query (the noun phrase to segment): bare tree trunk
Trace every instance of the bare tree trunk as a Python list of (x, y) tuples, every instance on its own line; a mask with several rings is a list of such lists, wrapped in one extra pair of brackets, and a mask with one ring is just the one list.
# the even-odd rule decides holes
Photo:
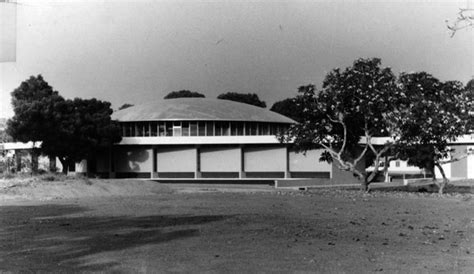
[(62, 169), (62, 173), (65, 175), (67, 175), (69, 167), (69, 161), (68, 161), (65, 159), (63, 159), (59, 157), (60, 163), (61, 161)]
[(449, 181), (446, 176), (444, 170), (440, 164), (438, 163), (435, 165), (437, 166), (442, 176), (442, 180), (441, 183), (437, 184), (439, 188), (438, 194), (442, 194), (444, 193), (444, 188), (448, 185)]
[(358, 170), (354, 168), (355, 169), (351, 171), (358, 177), (358, 178), (361, 182), (361, 191), (368, 192), (369, 192), (369, 186), (370, 182), (369, 182), (367, 174), (364, 174)]
[(49, 156), (49, 170), (50, 172), (54, 172), (58, 171), (56, 169), (56, 158), (53, 156)]
[(38, 156), (39, 158), (38, 152), (37, 150), (33, 148), (31, 151), (31, 171), (32, 175), (38, 173)]
[(20, 150), (16, 150), (15, 153), (15, 161), (16, 167), (15, 169), (16, 173), (20, 173), (22, 168), (22, 151)]

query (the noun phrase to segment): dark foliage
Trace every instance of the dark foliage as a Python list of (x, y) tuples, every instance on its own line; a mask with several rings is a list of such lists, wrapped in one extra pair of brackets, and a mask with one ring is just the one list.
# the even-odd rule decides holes
[(173, 91), (168, 94), (163, 98), (166, 99), (183, 98), (187, 98), (194, 97), (199, 98), (203, 98), (206, 96), (198, 92), (195, 92), (187, 90), (181, 90), (179, 91)]
[(242, 93), (229, 92), (221, 94), (216, 98), (219, 99), (234, 101), (239, 102), (263, 108), (267, 107), (265, 102), (260, 100), (257, 94), (253, 93), (248, 93), (246, 94)]
[(66, 100), (53, 90), (40, 75), (36, 77), (31, 77), (12, 92), (12, 103), (15, 115), (8, 122), (7, 131), (15, 140), (25, 142), (31, 141), (42, 142), (39, 152), (49, 156), (58, 157), (64, 167), (68, 167), (75, 162), (92, 157), (99, 147), (107, 147), (121, 140), (119, 123), (111, 120), (112, 110), (109, 103), (95, 99), (82, 99)]
[(270, 109), (270, 111), (271, 111), (281, 114), (294, 120), (300, 123), (303, 119), (303, 115), (302, 110), (298, 105), (298, 101), (303, 99), (302, 98), (301, 96), (298, 96), (294, 98), (288, 98), (281, 101), (275, 102)]

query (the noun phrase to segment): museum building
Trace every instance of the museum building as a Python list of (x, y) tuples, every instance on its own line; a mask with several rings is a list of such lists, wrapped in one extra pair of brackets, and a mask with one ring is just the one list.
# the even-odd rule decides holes
[(96, 163), (89, 163), (88, 167), (96, 167), (92, 171), (105, 177), (126, 178), (145, 178), (169, 180), (198, 179), (196, 180), (229, 179), (239, 180), (260, 179), (305, 178), (333, 178), (335, 170), (330, 163), (318, 161), (323, 150), (312, 150), (305, 154), (294, 151), (290, 144), (281, 144), (275, 135), (295, 123), (292, 119), (266, 109), (246, 104), (225, 100), (201, 98), (179, 98), (148, 102), (114, 112), (111, 118), (120, 122), (123, 137), (120, 143), (113, 146), (109, 151), (105, 151), (95, 158)]

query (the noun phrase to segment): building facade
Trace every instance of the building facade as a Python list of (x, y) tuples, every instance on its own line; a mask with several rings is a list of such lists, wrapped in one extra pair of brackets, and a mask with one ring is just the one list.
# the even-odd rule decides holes
[(331, 164), (318, 161), (323, 150), (312, 150), (304, 154), (295, 152), (290, 145), (280, 143), (276, 136), (278, 132), (282, 131), (295, 121), (286, 117), (262, 108), (232, 101), (200, 98), (180, 98), (157, 101), (131, 107), (115, 112), (111, 118), (119, 121), (122, 129), (122, 141), (111, 149), (100, 153), (93, 163), (88, 164), (91, 171), (104, 177), (127, 178), (146, 178), (168, 180), (179, 180), (200, 179), (204, 180), (221, 179), (273, 179), (296, 178), (334, 178), (334, 171)]

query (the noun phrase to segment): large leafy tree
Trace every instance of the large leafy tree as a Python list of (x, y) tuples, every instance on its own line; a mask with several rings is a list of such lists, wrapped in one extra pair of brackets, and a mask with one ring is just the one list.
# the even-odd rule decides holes
[(199, 98), (203, 98), (206, 96), (198, 92), (195, 92), (187, 90), (181, 90), (179, 91), (173, 91), (168, 94), (163, 98), (165, 99), (184, 98), (196, 97)]
[[(362, 189), (367, 191), (369, 183), (376, 177), (382, 156), (389, 151), (393, 144), (392, 142), (375, 145), (372, 137), (392, 136), (397, 120), (400, 105), (405, 95), (396, 87), (396, 78), (390, 68), (381, 68), (381, 60), (377, 58), (371, 59), (359, 59), (354, 61), (353, 65), (343, 70), (334, 69), (325, 77), (322, 90), (317, 92), (313, 85), (305, 86), (299, 88), (301, 99), (298, 104), (302, 112), (302, 120), (291, 127), (284, 139), (293, 141), (297, 148), (304, 151), (319, 146), (325, 149), (325, 159), (336, 163), (340, 169), (351, 172), (360, 179)], [(376, 170), (369, 174), (363, 169), (358, 168), (363, 160), (368, 158), (372, 159)]]
[(40, 74), (36, 77), (32, 76), (27, 80), (21, 83), (22, 84), (11, 93), (13, 110), (15, 115), (7, 121), (7, 133), (12, 136), (15, 140), (23, 142), (33, 141), (34, 142), (41, 141), (47, 138), (51, 133), (55, 131), (57, 116), (56, 107), (65, 101), (63, 97), (56, 91), (45, 81)]
[(468, 100), (468, 109), (469, 107), (468, 114), (468, 129), (467, 127), (468, 133), (474, 133), (474, 78), (467, 82), (465, 89), (466, 89)]
[(243, 103), (253, 105), (258, 107), (265, 108), (267, 104), (263, 101), (261, 101), (257, 94), (253, 93), (248, 93), (246, 94), (242, 93), (228, 92), (226, 93), (221, 94), (216, 98), (218, 99), (229, 100)]
[(12, 93), (12, 103), (15, 115), (7, 123), (7, 132), (16, 140), (24, 142), (31, 141), (42, 142), (39, 152), (51, 157), (58, 157), (63, 166), (63, 172), (67, 172), (68, 168), (75, 162), (92, 157), (97, 150), (102, 147), (107, 147), (121, 139), (119, 124), (111, 119), (112, 110), (109, 103), (94, 99), (85, 100), (77, 98), (73, 100), (64, 100), (40, 75), (26, 80), (16, 89)]
[(456, 161), (468, 155), (463, 152), (452, 151), (447, 144), (466, 132), (468, 121), (468, 111), (469, 103), (468, 94), (460, 82), (454, 81), (442, 82), (426, 72), (401, 74), (399, 78), (400, 87), (407, 96), (406, 100), (407, 106), (406, 110), (400, 113), (401, 122), (399, 127), (397, 151), (402, 158), (406, 158), (411, 163), (434, 172), (434, 167), (438, 168), (443, 178), (440, 182), (435, 181), (439, 186), (439, 192), (442, 193), (444, 188), (449, 183), (442, 166), (445, 163)]
[[(95, 99), (84, 99), (76, 98), (73, 100), (67, 100), (58, 106), (56, 110), (58, 119), (56, 123), (56, 136), (43, 140), (42, 149), (44, 154), (57, 156), (63, 166), (64, 167), (69, 167), (73, 164), (83, 159), (89, 159), (95, 156), (97, 151), (107, 147), (121, 140), (120, 127), (117, 121), (111, 121), (112, 110), (109, 103)], [(63, 172), (67, 171), (63, 167)]]
[(297, 96), (294, 98), (288, 98), (274, 103), (270, 109), (270, 111), (272, 111), (283, 115), (292, 119), (296, 121), (301, 121), (303, 120), (302, 116), (302, 112), (298, 104), (298, 101), (301, 100), (301, 96)]

